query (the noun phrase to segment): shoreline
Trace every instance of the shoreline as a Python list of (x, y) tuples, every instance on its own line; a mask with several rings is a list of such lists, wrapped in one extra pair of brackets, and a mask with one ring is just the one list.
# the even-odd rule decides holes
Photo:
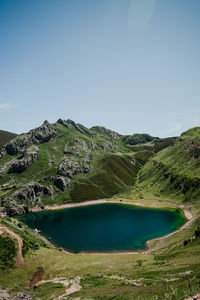
[[(135, 251), (129, 251), (123, 250), (125, 251), (97, 252), (87, 251), (76, 253), (66, 249), (62, 250), (67, 254), (76, 255), (108, 255), (131, 254), (147, 254), (152, 252), (152, 251), (156, 249), (150, 245), (152, 241), (157, 241), (165, 239), (185, 229), (189, 228), (195, 219), (196, 218), (188, 208), (183, 205), (181, 205), (171, 204), (171, 207), (167, 207), (170, 209), (171, 208), (178, 209), (182, 210), (184, 216), (186, 220), (186, 222), (179, 228), (175, 231), (163, 236), (146, 241), (146, 249), (139, 251), (141, 250)], [(124, 200), (99, 199), (97, 200), (92, 200), (76, 203), (69, 203), (61, 205), (54, 205), (52, 206), (48, 205), (43, 208), (45, 209), (37, 208), (33, 208), (30, 212), (52, 211), (65, 209), (74, 207), (78, 207), (90, 205), (109, 203), (127, 204), (130, 205), (148, 208), (159, 209), (166, 209), (168, 208), (166, 207), (156, 207), (148, 206), (144, 204), (136, 202), (132, 202)], [(50, 242), (54, 247), (58, 248), (60, 247)]]

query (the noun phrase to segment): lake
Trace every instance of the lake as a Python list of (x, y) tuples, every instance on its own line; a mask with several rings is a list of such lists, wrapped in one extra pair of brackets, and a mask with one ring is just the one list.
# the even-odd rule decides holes
[(154, 238), (163, 236), (174, 231), (184, 224), (186, 220), (180, 210), (173, 209), (169, 210), (144, 208), (120, 203), (107, 203), (76, 207), (69, 208), (61, 210), (36, 212), (30, 213), (17, 218), (33, 229), (38, 228), (43, 236), (50, 238), (52, 242), (58, 246), (75, 253), (84, 251), (97, 252), (144, 250), (146, 247), (146, 241)]

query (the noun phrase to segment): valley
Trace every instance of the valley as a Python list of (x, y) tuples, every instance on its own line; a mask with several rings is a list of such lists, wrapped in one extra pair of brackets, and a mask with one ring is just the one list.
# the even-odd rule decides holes
[[(23, 241), (22, 254), (25, 262), (23, 266), (14, 265), (18, 246), (16, 242), (5, 230), (0, 234), (0, 250), (2, 254), (0, 261), (0, 294), (8, 293), (7, 299), (15, 299), (18, 292), (22, 293), (31, 299), (126, 299), (176, 299), (181, 300), (186, 299), (199, 293), (200, 279), (200, 266), (199, 262), (200, 248), (200, 151), (200, 131), (198, 127), (185, 132), (179, 137), (164, 140), (146, 135), (123, 136), (101, 127), (96, 127), (89, 129), (72, 121), (60, 120), (54, 124), (46, 122), (39, 127), (10, 141), (1, 148), (0, 168), (1, 178), (0, 198), (1, 202), (1, 221), (2, 225), (21, 237)], [(83, 253), (73, 254), (65, 252), (62, 248), (55, 247), (37, 232), (15, 218), (16, 215), (22, 215), (30, 211), (42, 211), (88, 204), (97, 203), (109, 203), (132, 204), (150, 208), (171, 209), (181, 208), (184, 212), (189, 221), (179, 230), (160, 238), (148, 241), (148, 251), (132, 252), (114, 254), (110, 253), (97, 253), (91, 254)], [(1, 245), (8, 240), (14, 245), (6, 250), (12, 258), (12, 265), (5, 267), (7, 263)], [(30, 289), (30, 281), (40, 268), (43, 270), (40, 279)]]

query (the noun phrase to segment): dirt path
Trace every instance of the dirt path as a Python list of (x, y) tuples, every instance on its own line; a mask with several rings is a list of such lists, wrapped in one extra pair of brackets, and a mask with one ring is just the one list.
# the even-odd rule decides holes
[(43, 267), (38, 267), (37, 271), (33, 274), (33, 276), (30, 281), (30, 288), (32, 288), (36, 286), (38, 282), (42, 280), (42, 277), (44, 273), (44, 271)]
[(0, 222), (0, 234), (4, 233), (2, 232), (7, 232), (11, 237), (17, 240), (18, 246), (17, 256), (16, 259), (17, 265), (21, 266), (24, 265), (24, 259), (22, 255), (22, 251), (23, 243), (22, 238), (20, 236), (1, 224), (1, 219)]

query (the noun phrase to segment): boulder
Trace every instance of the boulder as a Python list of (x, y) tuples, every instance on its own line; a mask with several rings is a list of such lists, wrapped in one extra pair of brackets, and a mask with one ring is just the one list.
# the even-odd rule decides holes
[(24, 134), (22, 135), (21, 135), (17, 137), (7, 144), (5, 148), (8, 154), (13, 155), (14, 155), (18, 154), (19, 150), (24, 147), (27, 146), (31, 139), (31, 136), (28, 134)]
[(6, 151), (4, 147), (0, 147), (0, 158), (2, 158), (6, 153)]
[(77, 161), (74, 157), (69, 157), (71, 156), (67, 157), (66, 157), (62, 163), (59, 166), (57, 171), (58, 175), (70, 178), (70, 180), (74, 176), (80, 173), (81, 173), (81, 169)]
[(8, 173), (18, 173), (22, 172), (28, 168), (36, 159), (39, 152), (39, 148), (35, 146), (33, 146), (29, 148), (28, 149), (23, 151), (20, 157), (12, 162), (9, 168)]
[(69, 189), (71, 181), (69, 178), (61, 176), (60, 176), (56, 178), (55, 177), (54, 183), (56, 187), (57, 187), (62, 191), (66, 191), (64, 190), (68, 187)]

